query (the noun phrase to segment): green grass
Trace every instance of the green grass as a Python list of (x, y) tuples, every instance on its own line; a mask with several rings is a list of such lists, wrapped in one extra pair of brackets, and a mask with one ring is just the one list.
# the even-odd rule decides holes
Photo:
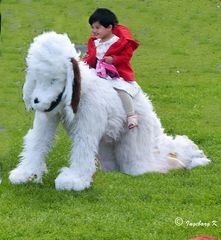
[[(182, 1), (172, 0), (135, 0), (113, 1), (69, 0), (6, 0), (1, 3), (2, 25), (0, 56), (1, 93), (0, 98), (0, 169), (3, 181), (0, 187), (0, 239), (117, 239), (186, 240), (198, 235), (208, 235), (221, 238), (221, 177), (221, 143), (220, 139), (221, 133), (221, 69), (221, 42), (220, 38), (221, 2), (217, 0), (186, 0)], [(132, 61), (137, 80), (150, 97), (167, 133), (187, 135), (198, 144), (214, 162), (209, 166), (196, 168), (190, 171), (172, 171), (167, 174), (152, 173), (137, 177), (133, 177), (118, 173), (103, 173), (99, 171), (95, 174), (93, 186), (88, 190), (81, 192), (60, 192), (55, 190), (54, 181), (59, 169), (68, 163), (70, 143), (63, 130), (59, 128), (54, 148), (47, 160), (49, 172), (43, 179), (44, 185), (27, 184), (19, 186), (12, 186), (8, 180), (8, 172), (15, 167), (22, 147), (22, 138), (32, 125), (33, 113), (25, 113), (21, 95), (21, 89), (24, 82), (25, 58), (29, 45), (34, 37), (46, 30), (54, 30), (58, 32), (67, 32), (74, 44), (85, 44), (90, 33), (87, 19), (96, 7), (107, 7), (113, 9), (122, 24), (129, 26), (136, 38), (141, 44)], [(200, 222), (209, 223), (216, 220), (218, 226), (192, 227), (188, 225), (187, 221), (194, 223)], [(177, 216), (183, 218), (184, 222), (182, 226), (175, 226)]]

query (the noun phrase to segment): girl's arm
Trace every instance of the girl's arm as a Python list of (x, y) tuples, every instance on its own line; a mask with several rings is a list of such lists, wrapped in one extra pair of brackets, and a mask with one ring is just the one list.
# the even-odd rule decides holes
[(113, 64), (116, 66), (123, 63), (128, 63), (132, 57), (134, 50), (129, 42), (124, 49), (118, 54), (117, 55), (113, 55), (111, 56), (113, 59)]

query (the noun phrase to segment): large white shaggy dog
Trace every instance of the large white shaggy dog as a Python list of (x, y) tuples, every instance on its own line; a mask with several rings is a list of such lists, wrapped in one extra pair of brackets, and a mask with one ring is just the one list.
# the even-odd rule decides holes
[(95, 71), (79, 60), (79, 56), (66, 34), (58, 34), (54, 32), (49, 32), (36, 37), (30, 47), (27, 57), (27, 69), (26, 80), (23, 90), (23, 98), (27, 109), (35, 109), (34, 128), (29, 130), (24, 139), (24, 146), (18, 166), (10, 172), (9, 178), (12, 183), (19, 184), (35, 179), (36, 183), (41, 181), (43, 173), (47, 171), (45, 160), (53, 141), (58, 123), (62, 123), (73, 143), (69, 167), (63, 167), (55, 181), (56, 189), (81, 190), (89, 187), (96, 169), (96, 157), (103, 171), (120, 171), (132, 175), (138, 175), (148, 172), (166, 172), (171, 169), (178, 169), (183, 168), (190, 169), (198, 165), (205, 165), (211, 162), (200, 149), (190, 140), (185, 136), (178, 136), (174, 138), (166, 135), (148, 97), (141, 90), (134, 99), (136, 112), (139, 116), (139, 127), (129, 130), (126, 123), (126, 115), (119, 97), (109, 81), (97, 77)]

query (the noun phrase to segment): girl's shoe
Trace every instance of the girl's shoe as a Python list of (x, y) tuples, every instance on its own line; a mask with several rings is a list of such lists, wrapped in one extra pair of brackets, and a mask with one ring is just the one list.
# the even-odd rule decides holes
[(128, 119), (128, 128), (131, 129), (137, 126), (138, 126), (138, 116), (135, 114), (131, 115), (129, 115), (127, 119)]

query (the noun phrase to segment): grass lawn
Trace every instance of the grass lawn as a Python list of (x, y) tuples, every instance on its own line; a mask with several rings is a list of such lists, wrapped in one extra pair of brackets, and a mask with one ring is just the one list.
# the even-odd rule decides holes
[[(2, 179), (0, 187), (0, 240), (17, 239), (25, 240), (50, 239), (130, 239), (167, 240), (186, 240), (199, 235), (207, 235), (221, 238), (221, 87), (221, 41), (220, 34), (221, 12), (221, 1), (215, 0), (135, 0), (113, 1), (102, 0), (2, 0), (1, 5), (2, 25), (0, 55), (0, 92), (0, 172)], [(25, 56), (32, 39), (43, 31), (52, 30), (59, 32), (67, 32), (74, 44), (85, 44), (90, 33), (90, 28), (86, 20), (96, 7), (110, 7), (117, 15), (121, 23), (127, 25), (141, 45), (134, 55), (132, 62), (138, 82), (150, 97), (167, 133), (172, 135), (181, 134), (187, 135), (205, 151), (206, 155), (214, 161), (208, 167), (199, 167), (192, 170), (171, 171), (167, 174), (150, 173), (135, 177), (119, 173), (104, 173), (98, 170), (94, 177), (94, 182), (91, 188), (82, 192), (55, 191), (54, 182), (60, 168), (68, 164), (70, 142), (62, 128), (59, 128), (54, 147), (47, 160), (49, 172), (43, 179), (44, 185), (38, 185), (31, 183), (18, 186), (11, 185), (8, 180), (8, 173), (18, 163), (18, 155), (22, 148), (22, 138), (32, 125), (33, 113), (26, 113), (22, 99), (22, 89), (25, 73)], [(182, 218), (180, 226), (175, 224), (175, 218)]]

